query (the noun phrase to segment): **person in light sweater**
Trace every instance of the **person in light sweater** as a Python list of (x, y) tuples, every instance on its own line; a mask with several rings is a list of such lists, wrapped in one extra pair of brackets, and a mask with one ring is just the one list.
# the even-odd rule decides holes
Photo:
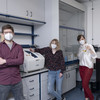
[(92, 45), (87, 43), (86, 42), (84, 35), (78, 35), (77, 40), (78, 41), (80, 45), (78, 53), (79, 63), (79, 70), (82, 81), (82, 88), (83, 86), (85, 96), (85, 100), (94, 100), (94, 97), (89, 87), (89, 82), (93, 72), (94, 59), (95, 60), (97, 56), (95, 51)]

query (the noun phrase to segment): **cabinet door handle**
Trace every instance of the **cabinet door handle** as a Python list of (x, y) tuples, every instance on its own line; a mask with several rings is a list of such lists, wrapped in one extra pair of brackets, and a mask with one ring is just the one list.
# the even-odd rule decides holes
[(66, 78), (67, 80), (68, 76), (66, 73)]
[(70, 73), (67, 73), (66, 75), (66, 79), (69, 78), (70, 78)]
[(26, 10), (26, 16), (28, 16), (28, 10)]
[(70, 73), (68, 73), (68, 78), (70, 78)]
[(30, 12), (30, 17), (32, 17), (32, 12)]
[(34, 82), (34, 80), (30, 80), (29, 82)]
[(39, 66), (39, 64), (35, 65), (38, 66)]
[(29, 90), (34, 90), (34, 88), (32, 88)]
[(36, 59), (36, 61), (39, 61), (39, 59)]
[(31, 95), (29, 96), (31, 97), (35, 95), (33, 94)]

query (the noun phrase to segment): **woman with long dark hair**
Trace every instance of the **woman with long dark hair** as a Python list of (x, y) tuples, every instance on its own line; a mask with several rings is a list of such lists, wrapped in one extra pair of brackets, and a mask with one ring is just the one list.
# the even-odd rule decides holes
[(85, 98), (85, 100), (94, 100), (94, 97), (89, 87), (89, 82), (93, 72), (93, 63), (95, 59), (97, 56), (93, 47), (93, 46), (87, 43), (86, 42), (84, 35), (80, 35), (77, 37), (77, 41), (78, 41), (80, 45), (78, 54), (79, 62), (79, 70), (82, 81), (82, 86), (84, 90)]

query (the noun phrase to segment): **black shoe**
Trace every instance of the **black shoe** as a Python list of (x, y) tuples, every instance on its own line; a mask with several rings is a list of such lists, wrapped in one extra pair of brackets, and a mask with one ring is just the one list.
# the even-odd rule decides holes
[(56, 100), (56, 98), (55, 98), (51, 100)]
[(63, 96), (62, 100), (66, 100), (65, 96), (64, 98)]
[(96, 100), (100, 100), (100, 95), (97, 95)]

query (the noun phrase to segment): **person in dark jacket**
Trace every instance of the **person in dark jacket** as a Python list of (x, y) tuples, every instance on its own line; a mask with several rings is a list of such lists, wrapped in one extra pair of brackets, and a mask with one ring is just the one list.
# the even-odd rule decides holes
[[(34, 51), (37, 52), (38, 52), (45, 56), (45, 65), (48, 70), (48, 93), (57, 98), (57, 100), (62, 100), (61, 95), (61, 90), (63, 77), (63, 73), (65, 69), (65, 64), (62, 51), (60, 49), (60, 45), (58, 40), (57, 39), (53, 39), (50, 43), (50, 46), (49, 47), (45, 47), (40, 49), (34, 49), (36, 50), (30, 49), (30, 50), (34, 52)], [(55, 92), (54, 86), (55, 80), (56, 82), (56, 90)]]
[(13, 27), (10, 25), (6, 25), (2, 27), (2, 33), (4, 36), (4, 41), (0, 43), (0, 100), (7, 100), (8, 95), (10, 91), (11, 91), (15, 99), (16, 100), (23, 100), (23, 92), (21, 78), (19, 70), (19, 65), (23, 64), (24, 56), (22, 47), (18, 44), (13, 41), (14, 31)]

